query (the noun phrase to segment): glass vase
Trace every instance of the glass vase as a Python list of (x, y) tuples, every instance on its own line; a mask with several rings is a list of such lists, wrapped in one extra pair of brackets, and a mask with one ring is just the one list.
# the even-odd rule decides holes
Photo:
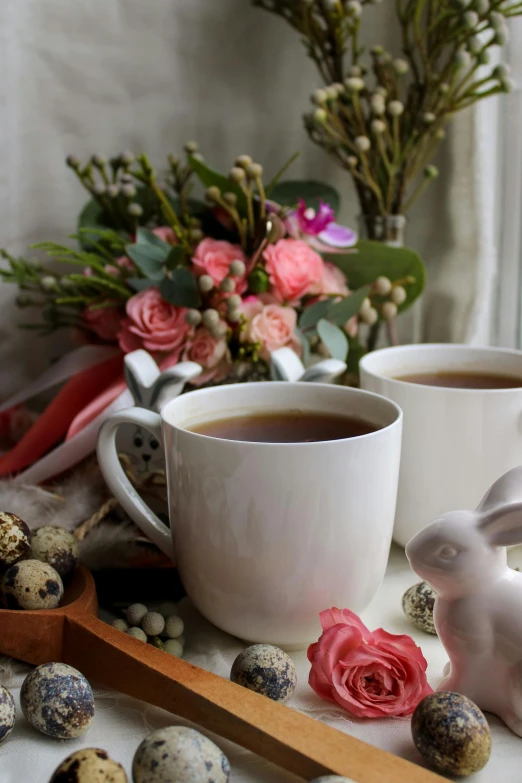
[[(406, 217), (402, 215), (373, 215), (361, 214), (358, 219), (360, 239), (383, 242), (392, 247), (401, 247), (405, 246)], [(411, 315), (408, 324), (401, 325), (401, 342), (418, 343), (422, 341), (422, 302), (420, 297), (413, 305), (410, 311)], [(382, 347), (378, 345), (381, 329), (372, 327), (373, 332), (370, 336), (369, 348)], [(397, 340), (394, 329), (388, 329), (388, 335), (391, 342), (396, 344)]]

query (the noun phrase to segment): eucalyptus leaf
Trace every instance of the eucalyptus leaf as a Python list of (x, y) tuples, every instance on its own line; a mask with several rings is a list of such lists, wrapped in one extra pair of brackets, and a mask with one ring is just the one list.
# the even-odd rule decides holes
[(139, 227), (136, 234), (136, 244), (147, 244), (155, 246), (168, 253), (171, 246), (159, 237), (154, 234), (151, 230), (143, 227)]
[(172, 270), (178, 267), (183, 264), (185, 257), (185, 252), (181, 246), (177, 245), (171, 247), (168, 255), (165, 261), (165, 265), (168, 270)]
[(189, 162), (191, 167), (201, 182), (206, 188), (213, 187), (218, 187), (222, 194), (229, 192), (234, 193), (237, 198), (236, 208), (241, 216), (247, 215), (247, 202), (245, 193), (240, 186), (223, 175), (213, 170), (205, 163), (189, 155)]
[(157, 281), (164, 279), (164, 271), (163, 264), (168, 254), (168, 245), (165, 252), (161, 249), (151, 245), (142, 245), (135, 244), (126, 246), (126, 252), (128, 256), (148, 278)]
[(298, 339), (302, 347), (303, 353), (302, 357), (305, 364), (305, 366), (308, 362), (311, 354), (310, 345), (306, 335), (302, 332), (300, 328), (296, 327), (294, 330), (294, 333)]
[(180, 307), (195, 308), (199, 307), (201, 301), (196, 279), (190, 271), (185, 267), (178, 267), (172, 273), (170, 278), (165, 278), (160, 285), (160, 292), (163, 298), (171, 304)]
[(305, 331), (314, 327), (321, 318), (325, 318), (331, 306), (331, 299), (325, 299), (310, 305), (304, 309), (299, 320), (299, 326), (302, 331)]
[(349, 349), (348, 339), (345, 333), (337, 326), (324, 319), (320, 319), (317, 325), (317, 331), (322, 341), (332, 357), (341, 361), (346, 361)]
[(397, 308), (400, 312), (408, 308), (420, 295), (424, 288), (426, 276), (425, 268), (421, 258), (416, 252), (408, 248), (397, 248), (380, 242), (365, 240), (358, 243), (357, 247), (358, 253), (340, 254), (329, 254), (324, 257), (335, 264), (346, 274), (351, 289), (358, 289), (363, 286), (372, 283), (381, 275), (389, 278), (392, 282), (409, 277), (413, 278), (414, 282), (403, 284), (407, 294), (405, 302)]
[(307, 206), (312, 208), (318, 210), (320, 206), (320, 201), (330, 205), (333, 210), (337, 213), (340, 207), (340, 197), (338, 191), (329, 185), (313, 180), (288, 180), (277, 184), (271, 189), (270, 195), (270, 199), (283, 206), (296, 206), (300, 198), (303, 199)]
[(370, 290), (370, 286), (364, 286), (338, 302), (331, 305), (327, 312), (326, 317), (330, 322), (340, 326), (344, 325), (348, 320), (357, 314), (365, 298), (367, 297)]
[(137, 292), (144, 290), (151, 287), (155, 285), (154, 281), (148, 278), (128, 278), (126, 281), (130, 288)]

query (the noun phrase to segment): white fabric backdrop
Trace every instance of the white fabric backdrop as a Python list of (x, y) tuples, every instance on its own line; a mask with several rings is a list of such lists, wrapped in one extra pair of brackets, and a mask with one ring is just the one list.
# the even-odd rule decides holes
[[(80, 4), (62, 0), (1, 0), (0, 9), (0, 103), (2, 114), (0, 143), (0, 245), (20, 254), (28, 243), (45, 238), (61, 239), (73, 230), (75, 216), (84, 199), (83, 191), (63, 162), (67, 152), (85, 156), (95, 151), (111, 155), (125, 148), (148, 151), (155, 164), (161, 164), (167, 152), (179, 150), (186, 139), (197, 138), (210, 162), (226, 168), (238, 153), (249, 151), (272, 172), (297, 149), (303, 153), (292, 174), (330, 180), (343, 194), (343, 217), (354, 225), (357, 207), (349, 178), (306, 138), (300, 115), (308, 108), (308, 95), (319, 82), (314, 67), (308, 62), (297, 36), (281, 20), (251, 7), (249, 0), (153, 0), (85, 0)], [(429, 265), (430, 284), (425, 303), (425, 339), (486, 341), (489, 333), (488, 311), (496, 260), (493, 242), (493, 162), (494, 104), (488, 102), (475, 123), (473, 111), (459, 117), (439, 159), (443, 174), (410, 215), (407, 243), (419, 250)], [(27, 318), (27, 310), (19, 314), (13, 304), (14, 290), (4, 287), (0, 292), (0, 394), (4, 396), (43, 368), (49, 355), (62, 350), (63, 338), (46, 341), (45, 350), (31, 333), (18, 333), (16, 323)], [(367, 8), (369, 44), (384, 43), (398, 55), (391, 3)]]

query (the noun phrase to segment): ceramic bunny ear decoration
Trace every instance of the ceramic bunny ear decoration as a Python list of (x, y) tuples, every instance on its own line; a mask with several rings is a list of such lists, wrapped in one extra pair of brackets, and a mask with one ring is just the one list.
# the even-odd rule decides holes
[[(126, 355), (124, 361), (124, 373), (128, 388), (132, 395), (135, 406), (158, 411), (164, 402), (179, 395), (187, 383), (201, 373), (203, 367), (193, 362), (183, 362), (161, 373), (154, 359), (145, 350), (138, 350)], [(142, 428), (124, 424), (120, 429), (118, 440), (118, 449), (128, 455), (135, 470), (140, 473), (146, 473), (164, 468), (164, 457), (161, 445), (150, 433)]]
[(298, 356), (291, 348), (284, 347), (272, 352), (270, 359), (270, 372), (272, 380), (294, 382), (310, 382), (331, 383), (343, 374), (347, 367), (346, 363), (336, 359), (329, 359), (323, 360), (306, 369)]
[(414, 571), (431, 585), (437, 595), (434, 610), (434, 621), (439, 636), (451, 661), (437, 690), (458, 692), (472, 699), (481, 709), (498, 715), (516, 735), (522, 736), (522, 574), (508, 567), (506, 546), (522, 543), (522, 467), (516, 467), (497, 480), (474, 511), (456, 511), (448, 513), (429, 523), (407, 545), (406, 554)]

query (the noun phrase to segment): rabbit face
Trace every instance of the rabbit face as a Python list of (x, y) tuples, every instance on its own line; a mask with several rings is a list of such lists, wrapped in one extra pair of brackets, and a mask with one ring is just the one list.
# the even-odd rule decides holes
[(494, 564), (501, 564), (502, 552), (492, 548), (477, 526), (478, 516), (476, 512), (468, 511), (457, 511), (445, 515), (427, 525), (407, 545), (406, 554), (414, 571), (422, 578), (429, 582), (438, 593), (455, 592), (455, 587), (468, 588), (481, 581), (485, 573), (489, 573), (492, 565), (495, 571)]

